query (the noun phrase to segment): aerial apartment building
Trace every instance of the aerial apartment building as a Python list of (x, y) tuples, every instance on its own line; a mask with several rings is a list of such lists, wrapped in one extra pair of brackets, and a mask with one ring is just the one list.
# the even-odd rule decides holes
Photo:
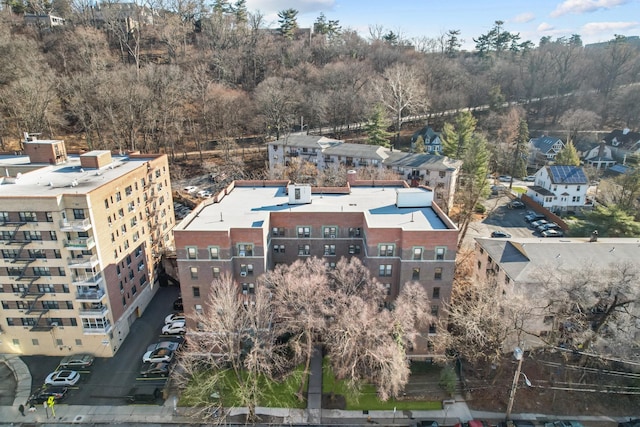
[(145, 309), (157, 289), (158, 265), (162, 251), (174, 248), (171, 231), (174, 220), (167, 156), (133, 154), (114, 156), (108, 151), (94, 151), (74, 156), (68, 155), (63, 141), (26, 138), (24, 143), (24, 152), (0, 157), (0, 353), (63, 355), (86, 352), (103, 357), (113, 356), (130, 330), (130, 326)]
[[(390, 301), (396, 297), (404, 283), (416, 281), (423, 285), (431, 302), (431, 313), (437, 316), (442, 310), (442, 303), (449, 299), (453, 278), (458, 229), (433, 201), (433, 191), (423, 187), (411, 188), (405, 181), (355, 181), (355, 171), (349, 171), (349, 184), (345, 187), (317, 188), (280, 181), (236, 181), (224, 190), (202, 204), (174, 228), (174, 234), (182, 296), (186, 315), (205, 310), (211, 284), (214, 279), (229, 273), (238, 284), (239, 291), (249, 298), (256, 289), (258, 277), (278, 264), (291, 264), (296, 260), (314, 256), (324, 259), (327, 268), (333, 268), (341, 257), (359, 257), (377, 280), (386, 286)], [(421, 348), (413, 348), (410, 357), (428, 357), (430, 351), (427, 344), (428, 334), (437, 333), (432, 324), (425, 332)]]

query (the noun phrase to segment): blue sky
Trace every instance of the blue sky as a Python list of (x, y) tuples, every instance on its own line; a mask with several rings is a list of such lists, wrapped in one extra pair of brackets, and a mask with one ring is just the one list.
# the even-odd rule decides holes
[(299, 10), (298, 21), (301, 28), (310, 26), (322, 11), (328, 19), (338, 19), (342, 27), (356, 30), (363, 36), (368, 36), (368, 28), (372, 25), (381, 25), (387, 30), (399, 32), (406, 38), (421, 37), (437, 37), (451, 29), (460, 29), (465, 49), (474, 49), (473, 39), (488, 31), (497, 19), (505, 22), (504, 28), (511, 32), (520, 33), (522, 40), (532, 40), (536, 45), (542, 36), (560, 37), (580, 34), (585, 44), (613, 39), (614, 34), (631, 35), (640, 35), (640, 0), (420, 0), (246, 0), (249, 10), (260, 10), (264, 15), (268, 26), (277, 27), (277, 11), (292, 8)]

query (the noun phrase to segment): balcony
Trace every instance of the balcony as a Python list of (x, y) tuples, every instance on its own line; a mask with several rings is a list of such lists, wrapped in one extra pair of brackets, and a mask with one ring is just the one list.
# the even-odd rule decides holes
[(102, 328), (83, 328), (83, 334), (88, 335), (104, 335), (108, 334), (111, 330), (112, 328), (113, 327), (109, 324)]
[(103, 282), (103, 278), (101, 274), (91, 275), (82, 274), (72, 275), (72, 283), (77, 286), (97, 286)]
[(88, 257), (68, 258), (68, 266), (73, 269), (86, 269), (93, 268), (99, 264), (99, 261), (97, 255), (92, 256)]
[(81, 220), (77, 220), (73, 221), (65, 220), (60, 221), (60, 230), (65, 232), (78, 231), (88, 231), (91, 227), (91, 223), (89, 219), (85, 219)]
[(65, 240), (64, 245), (67, 249), (72, 251), (77, 250), (89, 250), (95, 247), (95, 241), (93, 237), (86, 238), (68, 240)]
[(105, 292), (101, 289), (81, 290), (79, 289), (76, 295), (76, 301), (81, 302), (95, 302), (103, 300), (105, 296)]
[(79, 310), (79, 316), (82, 317), (87, 317), (92, 318), (97, 317), (101, 318), (105, 316), (108, 312), (109, 311), (107, 306), (101, 306), (103, 307), (95, 308), (84, 308)]

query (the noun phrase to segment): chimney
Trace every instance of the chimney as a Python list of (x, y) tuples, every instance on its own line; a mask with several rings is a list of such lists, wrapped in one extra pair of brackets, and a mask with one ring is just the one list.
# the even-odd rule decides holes
[(623, 135), (627, 135), (630, 131), (630, 129), (628, 128), (624, 128), (622, 132)]
[(598, 157), (601, 158), (604, 156), (604, 152), (605, 144), (604, 142), (601, 142), (599, 148), (598, 153)]
[(590, 242), (597, 242), (598, 238), (598, 231), (596, 230), (594, 230), (591, 235)]
[(348, 182), (349, 186), (353, 186), (354, 185), (357, 178), (357, 171), (355, 170), (348, 170), (347, 173), (347, 184)]

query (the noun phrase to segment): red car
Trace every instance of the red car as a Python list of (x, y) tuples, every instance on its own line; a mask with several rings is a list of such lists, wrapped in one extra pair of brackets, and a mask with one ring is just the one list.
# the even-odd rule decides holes
[(490, 425), (487, 421), (475, 420), (469, 420), (471, 421), (456, 424), (454, 427), (490, 427)]

